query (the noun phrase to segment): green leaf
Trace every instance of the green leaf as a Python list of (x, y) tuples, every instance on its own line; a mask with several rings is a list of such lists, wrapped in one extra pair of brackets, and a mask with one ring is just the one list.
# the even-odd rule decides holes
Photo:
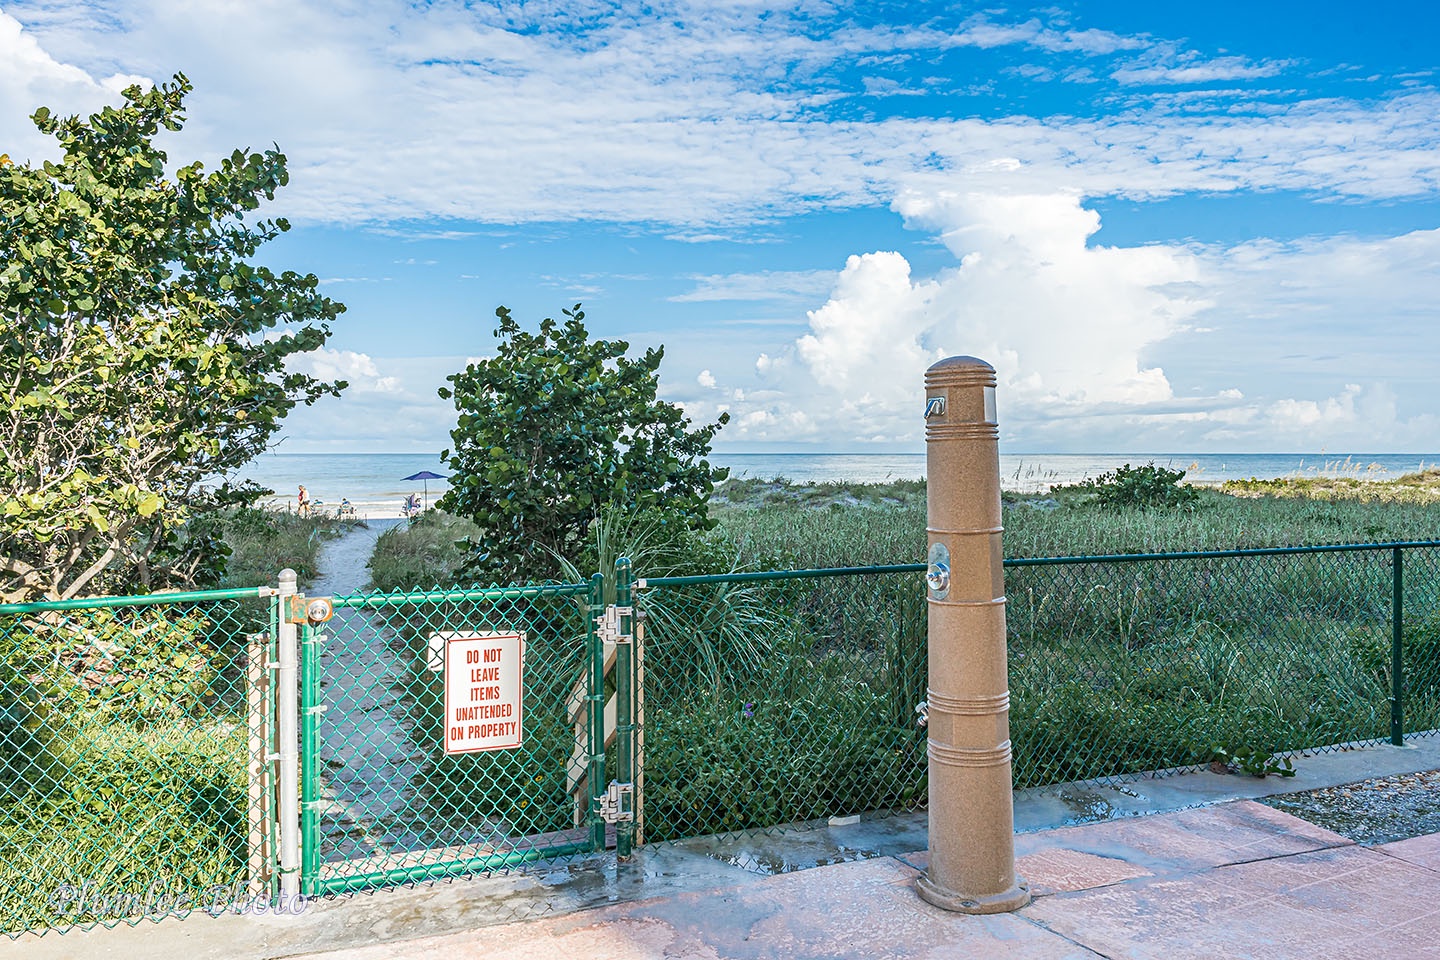
[[(198, 162), (176, 164), (168, 177), (166, 157), (154, 140), (158, 130), (180, 130), (189, 82), (177, 74), (172, 84), (126, 90), (123, 101), (89, 118), (58, 119), (42, 106), (32, 118), (57, 140), (54, 159), (33, 165), (5, 162), (0, 173), (0, 295), (8, 315), (33, 321), (4, 327), (8, 344), (0, 352), (0, 378), (12, 386), (4, 405), (13, 475), (3, 509), (8, 557), (42, 567), (61, 591), (108, 550), (119, 558), (90, 585), (125, 592), (143, 563), (153, 580), (187, 586), (199, 570), (216, 586), (225, 546), (214, 538), (191, 538), (178, 529), (188, 511), (217, 505), (202, 481), (232, 473), (265, 447), (292, 408), (338, 392), (343, 385), (289, 372), (295, 355), (323, 348), (344, 306), (319, 294), (315, 275), (266, 267), (263, 244), (278, 234), (269, 221), (244, 219), (286, 182), (285, 158), (277, 151), (232, 153), (218, 172), (207, 175)], [(0, 571), (0, 595), (28, 597), (35, 588)], [(85, 463), (94, 481), (67, 469)], [(57, 432), (64, 437), (64, 453), (54, 452)], [(224, 293), (243, 286), (244, 298)]]

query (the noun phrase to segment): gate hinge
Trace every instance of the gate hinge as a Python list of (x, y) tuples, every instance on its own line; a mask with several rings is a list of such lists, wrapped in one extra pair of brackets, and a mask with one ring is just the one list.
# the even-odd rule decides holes
[(611, 781), (605, 793), (597, 798), (600, 817), (607, 823), (633, 822), (635, 818), (633, 807), (633, 784)]
[(632, 636), (629, 632), (622, 633), (620, 629), (620, 618), (625, 617), (632, 617), (634, 607), (611, 604), (606, 607), (603, 615), (595, 619), (597, 635), (606, 642), (621, 643), (631, 643)]

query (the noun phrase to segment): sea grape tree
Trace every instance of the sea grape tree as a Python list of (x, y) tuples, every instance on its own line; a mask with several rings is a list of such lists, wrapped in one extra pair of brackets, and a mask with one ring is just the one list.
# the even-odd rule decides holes
[(657, 398), (663, 347), (647, 349), (642, 356), (631, 358), (626, 340), (591, 339), (583, 321), (585, 315), (578, 305), (563, 311), (563, 323), (546, 317), (534, 333), (524, 330), (505, 306), (496, 309), (498, 344), (494, 356), (474, 362), (451, 378), (439, 395), (453, 399), (459, 417), (452, 433), (453, 448), (443, 454), (452, 469), (451, 486), (437, 506), (472, 520), (481, 528), (462, 576), (505, 583), (542, 579), (560, 572), (558, 557), (574, 558), (583, 550), (591, 523), (604, 513), (647, 514), (653, 521), (680, 530), (708, 529), (707, 503), (715, 486), (728, 472), (709, 463), (710, 443), (729, 415), (722, 413), (717, 422), (693, 428), (681, 407)]
[(175, 532), (190, 510), (211, 497), (202, 481), (228, 472), (261, 453), (289, 410), (344, 387), (287, 370), (287, 357), (322, 346), (343, 306), (319, 294), (316, 276), (274, 271), (253, 260), (260, 246), (290, 228), (284, 219), (246, 219), (288, 181), (285, 157), (276, 150), (233, 153), (208, 172), (196, 161), (167, 174), (167, 155), (154, 144), (159, 133), (180, 130), (189, 81), (178, 73), (168, 85), (124, 90), (122, 104), (84, 119), (35, 111), (33, 122), (63, 148), (62, 160), (31, 165), (0, 156), (0, 400), (0, 599), (66, 598), (119, 585), (140, 589), (185, 584), (188, 572), (205, 566), (186, 554)]

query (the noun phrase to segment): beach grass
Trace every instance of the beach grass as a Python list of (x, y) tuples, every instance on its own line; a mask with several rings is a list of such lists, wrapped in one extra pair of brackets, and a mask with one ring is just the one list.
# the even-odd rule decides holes
[[(1006, 576), (1016, 784), (1030, 786), (1208, 763), (1220, 757), (1261, 756), (1389, 734), (1389, 550), (1348, 553), (1129, 563), (1097, 562), (1009, 569)], [(647, 590), (647, 834), (654, 840), (769, 826), (782, 821), (924, 802), (924, 732), (915, 726), (915, 704), (924, 697), (925, 606), (916, 574), (882, 574)], [(1003, 497), (1006, 557), (1091, 556), (1440, 538), (1440, 501), (1433, 477), (1422, 475), (1353, 486), (1310, 478), (1198, 489), (1194, 500), (1162, 508), (1110, 507), (1082, 487)], [(734, 560), (712, 572), (917, 563), (925, 552), (925, 483), (796, 483), (775, 479), (729, 481), (717, 492), (704, 554)], [(377, 589), (452, 584), (473, 524), (432, 511), (416, 523), (383, 533), (370, 566)], [(1440, 630), (1440, 577), (1424, 575), (1430, 554), (1419, 554), (1407, 590), (1408, 730), (1440, 723), (1440, 680), (1426, 670)], [(547, 787), (526, 797), (536, 816), (564, 814)], [(561, 756), (568, 734), (557, 726), (541, 752)], [(459, 766), (447, 774), (457, 790), (477, 773)]]
[(467, 554), (463, 543), (466, 538), (479, 535), (479, 528), (471, 521), (431, 508), (410, 524), (399, 523), (381, 533), (368, 564), (373, 590), (380, 592), (455, 585), (459, 569)]
[(341, 521), (321, 516), (303, 517), (287, 512), (239, 506), (220, 513), (221, 536), (232, 552), (226, 564), (223, 584), (228, 587), (245, 587), (273, 583), (280, 570), (287, 568), (294, 569), (302, 586), (310, 582), (318, 573), (317, 563), (320, 547), (325, 541), (340, 536), (346, 526), (357, 521)]
[[(1004, 493), (1002, 497), (1006, 557), (1079, 556), (1440, 539), (1440, 470), (1388, 480), (1366, 480), (1353, 477), (1232, 481), (1218, 488), (1198, 487), (1195, 502), (1169, 509), (1109, 508), (1081, 490), (1058, 489), (1047, 494)], [(920, 562), (926, 550), (925, 481), (907, 481), (872, 484), (741, 478), (720, 484), (710, 509), (717, 527), (710, 534), (714, 554), (733, 558), (732, 566), (745, 569), (814, 568)], [(451, 584), (465, 554), (460, 542), (480, 531), (469, 521), (431, 510), (416, 523), (383, 532), (370, 564), (375, 589), (384, 590)]]
[[(1007, 557), (1071, 556), (1254, 548), (1440, 538), (1440, 470), (1388, 480), (1301, 478), (1286, 480), (1234, 482), (1218, 489), (1198, 487), (1195, 502), (1169, 509), (1109, 508), (1084, 491), (1059, 489), (1047, 494), (1003, 494), (1004, 551)], [(858, 485), (798, 485), (774, 480), (729, 490), (726, 498), (714, 505), (718, 534), (756, 555), (781, 555), (792, 565), (806, 568), (918, 562), (926, 550), (924, 482), (910, 482), (898, 493), (891, 484), (880, 495), (857, 495)], [(827, 500), (816, 493), (821, 486), (844, 492)]]

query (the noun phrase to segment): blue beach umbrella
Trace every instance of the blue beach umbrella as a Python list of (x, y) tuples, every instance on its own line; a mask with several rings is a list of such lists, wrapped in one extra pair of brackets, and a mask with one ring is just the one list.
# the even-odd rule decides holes
[(443, 480), (447, 477), (425, 470), (401, 479), (407, 481), (421, 480), (424, 483), (422, 488), (425, 498), (422, 502), (422, 506), (428, 503), (428, 479), (435, 479)]

